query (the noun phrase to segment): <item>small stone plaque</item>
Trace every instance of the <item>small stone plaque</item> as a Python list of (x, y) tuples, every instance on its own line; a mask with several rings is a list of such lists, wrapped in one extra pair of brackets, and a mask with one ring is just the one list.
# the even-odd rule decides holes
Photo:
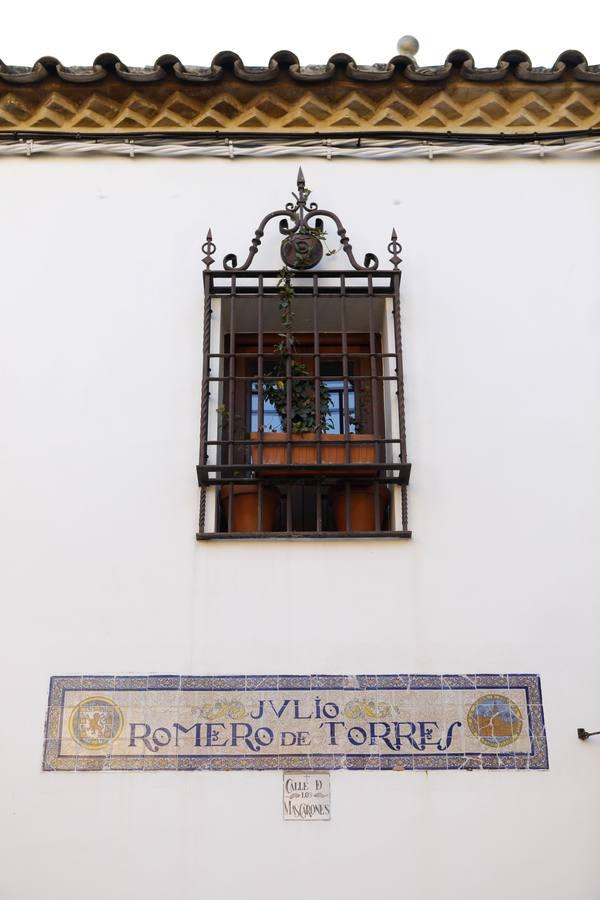
[(320, 772), (316, 774), (309, 772), (283, 772), (283, 797), (284, 819), (290, 821), (329, 821), (331, 817), (330, 784), (330, 777), (329, 773)]

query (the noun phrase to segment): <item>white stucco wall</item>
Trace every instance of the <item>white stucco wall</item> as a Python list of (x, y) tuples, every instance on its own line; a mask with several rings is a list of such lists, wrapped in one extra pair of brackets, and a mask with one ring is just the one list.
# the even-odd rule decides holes
[[(220, 254), (245, 251), (260, 216), (289, 198), (298, 165), (296, 161), (120, 160), (2, 160), (0, 167), (1, 596), (0, 669), (2, 673), (0, 795), (2, 900), (141, 898), (273, 898), (397, 896), (424, 898), (582, 900), (598, 893), (600, 739), (578, 742), (576, 727), (600, 728), (598, 629), (600, 299), (598, 293), (600, 167), (593, 161), (302, 162), (307, 182), (322, 205), (340, 212), (357, 254), (385, 251), (393, 224), (403, 244), (403, 313), (412, 541), (223, 542), (195, 542), (202, 333), (201, 243), (210, 224)], [(549, 772), (333, 773), (331, 823), (283, 823), (280, 772), (42, 774), (41, 756), (48, 681), (50, 674), (462, 672), (540, 672), (551, 762)]]

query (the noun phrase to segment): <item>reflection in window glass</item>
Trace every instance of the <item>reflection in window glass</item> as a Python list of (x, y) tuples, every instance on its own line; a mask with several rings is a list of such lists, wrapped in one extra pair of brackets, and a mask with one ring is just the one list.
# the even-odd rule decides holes
[[(344, 383), (341, 374), (341, 363), (323, 362), (321, 366), (322, 382), (327, 386), (330, 396), (329, 414), (333, 422), (333, 428), (328, 429), (328, 433), (335, 434), (345, 434), (344, 407)], [(263, 397), (263, 419), (264, 431), (279, 432), (283, 431), (280, 419), (273, 404)], [(254, 381), (251, 385), (250, 410), (250, 432), (258, 432), (258, 383)], [(355, 392), (352, 382), (348, 380), (348, 391), (349, 433), (355, 433), (356, 429), (354, 422), (356, 413)]]

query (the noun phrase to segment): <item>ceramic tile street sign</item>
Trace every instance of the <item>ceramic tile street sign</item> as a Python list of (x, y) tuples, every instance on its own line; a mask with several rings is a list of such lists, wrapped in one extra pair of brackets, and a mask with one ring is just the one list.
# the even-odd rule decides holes
[(55, 676), (50, 683), (43, 766), (45, 770), (191, 770), (272, 769), (318, 771), (337, 769), (447, 770), (476, 768), (491, 769), (548, 769), (548, 760), (539, 675), (475, 674), (471, 675), (145, 676)]
[(284, 819), (291, 821), (327, 821), (331, 819), (330, 780), (329, 773), (321, 772), (317, 773), (305, 772), (283, 772), (283, 797)]

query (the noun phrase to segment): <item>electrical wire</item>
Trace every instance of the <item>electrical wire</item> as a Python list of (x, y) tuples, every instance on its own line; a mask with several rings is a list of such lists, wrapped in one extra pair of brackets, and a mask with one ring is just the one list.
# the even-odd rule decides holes
[(369, 137), (288, 139), (268, 140), (242, 137), (221, 139), (205, 138), (171, 139), (167, 136), (128, 138), (56, 138), (32, 137), (15, 140), (0, 140), (0, 156), (32, 157), (41, 155), (64, 156), (107, 155), (111, 156), (172, 158), (205, 157), (232, 159), (243, 157), (259, 158), (312, 157), (329, 159), (344, 158), (383, 160), (410, 158), (422, 158), (432, 160), (439, 157), (489, 158), (498, 156), (531, 158), (580, 157), (600, 152), (600, 136), (569, 138), (555, 136), (508, 143), (490, 143), (483, 140), (448, 140), (401, 138), (373, 138)]

